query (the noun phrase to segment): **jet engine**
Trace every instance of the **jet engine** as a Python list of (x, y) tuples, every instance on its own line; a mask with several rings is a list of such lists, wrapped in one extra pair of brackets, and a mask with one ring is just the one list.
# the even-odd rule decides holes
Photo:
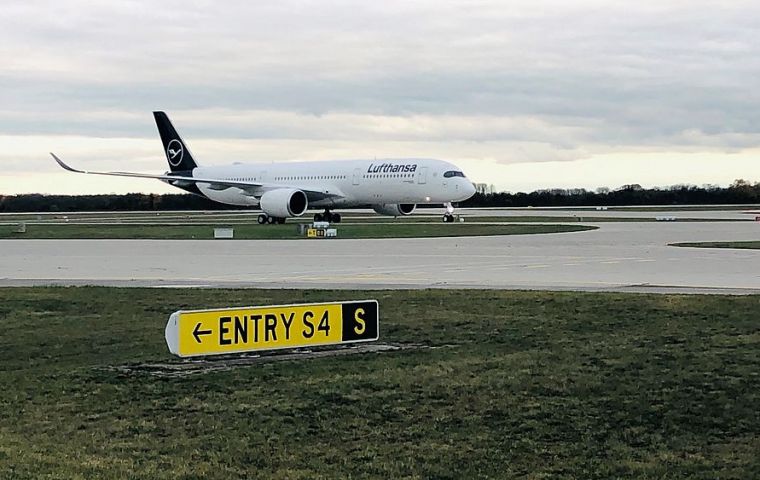
[(285, 218), (290, 217), (297, 217), (303, 215), (306, 211), (308, 207), (308, 202), (306, 194), (302, 190), (284, 188), (266, 191), (260, 198), (260, 206), (262, 210), (271, 217)]
[(372, 206), (375, 212), (381, 215), (394, 216), (393, 217), (410, 215), (416, 208), (416, 204), (383, 204)]

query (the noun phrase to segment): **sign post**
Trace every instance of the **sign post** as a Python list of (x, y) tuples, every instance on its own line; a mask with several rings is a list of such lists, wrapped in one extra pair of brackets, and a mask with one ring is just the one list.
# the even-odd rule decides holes
[(165, 329), (165, 338), (170, 352), (180, 357), (226, 354), (313, 346), (374, 341), (379, 338), (379, 306), (376, 300), (287, 305), (241, 307), (203, 310), (179, 311), (171, 315)]

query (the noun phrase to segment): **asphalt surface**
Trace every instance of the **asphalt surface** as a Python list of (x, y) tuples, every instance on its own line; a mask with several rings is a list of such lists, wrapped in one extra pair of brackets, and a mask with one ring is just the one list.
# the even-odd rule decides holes
[[(359, 288), (484, 288), (748, 294), (760, 292), (760, 250), (682, 248), (667, 245), (675, 242), (760, 240), (760, 222), (642, 222), (600, 223), (597, 231), (536, 235), (411, 239), (343, 240), (338, 239), (229, 241), (215, 240), (0, 240), (0, 286), (51, 285), (94, 285), (176, 287)], [(690, 218), (703, 214), (708, 218), (747, 218), (747, 213), (710, 211), (706, 212), (672, 212)], [(468, 215), (508, 215), (503, 211), (475, 210)], [(629, 218), (633, 212), (603, 212)], [(546, 214), (561, 215), (569, 213), (553, 209)]]
[(500, 218), (528, 216), (537, 217), (576, 217), (582, 220), (585, 217), (610, 219), (615, 218), (637, 218), (645, 220), (649, 220), (666, 217), (678, 220), (694, 219), (717, 220), (751, 220), (760, 215), (760, 209), (724, 210), (707, 210), (691, 209), (671, 210), (647, 209), (635, 210), (631, 209), (609, 210), (603, 210), (587, 209), (579, 210), (560, 208), (544, 208), (537, 209), (526, 208), (514, 209), (467, 209), (467, 215), (474, 216), (491, 216)]

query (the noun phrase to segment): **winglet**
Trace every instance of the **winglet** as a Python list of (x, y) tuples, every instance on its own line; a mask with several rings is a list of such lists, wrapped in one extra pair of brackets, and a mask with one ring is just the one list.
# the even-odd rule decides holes
[(64, 163), (61, 159), (57, 157), (54, 153), (50, 152), (50, 154), (59, 165), (64, 169), (68, 171), (79, 173), (87, 173), (80, 170), (75, 169)]

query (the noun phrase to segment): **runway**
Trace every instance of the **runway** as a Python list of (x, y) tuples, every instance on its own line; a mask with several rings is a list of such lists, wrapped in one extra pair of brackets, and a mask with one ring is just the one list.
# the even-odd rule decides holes
[(760, 222), (623, 222), (600, 223), (597, 231), (558, 234), (415, 239), (358, 240), (267, 240), (246, 241), (182, 240), (5, 240), (0, 243), (0, 286), (49, 285), (102, 285), (168, 287), (236, 287), (374, 289), (397, 288), (475, 288), (714, 293), (760, 293), (760, 250), (679, 248), (667, 245), (674, 242), (760, 240)]
[(486, 209), (473, 208), (465, 210), (468, 216), (485, 216), (498, 217), (501, 221), (508, 217), (519, 217), (523, 216), (540, 217), (555, 217), (600, 218), (609, 219), (618, 218), (652, 220), (658, 217), (666, 217), (678, 220), (691, 220), (695, 219), (712, 220), (751, 220), (756, 216), (760, 216), (757, 206), (739, 210), (708, 210), (696, 208), (669, 209), (665, 207), (648, 208), (642, 207), (640, 209), (624, 208), (619, 207), (613, 210), (599, 210), (584, 208), (575, 209), (569, 208), (544, 208)]

